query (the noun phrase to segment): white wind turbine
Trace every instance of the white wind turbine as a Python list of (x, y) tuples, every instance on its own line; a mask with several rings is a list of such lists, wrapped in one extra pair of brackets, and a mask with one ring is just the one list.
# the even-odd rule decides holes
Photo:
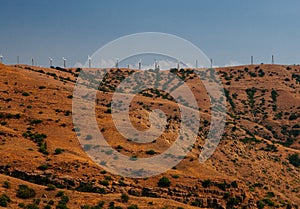
[(63, 57), (62, 56), (63, 62), (63, 67), (66, 68), (66, 62), (67, 60)]
[(141, 70), (142, 64), (142, 60), (140, 58), (138, 65), (139, 70)]
[(53, 60), (50, 56), (49, 58), (49, 63), (50, 67), (53, 66)]
[(120, 67), (119, 66), (119, 59), (117, 57), (115, 67), (116, 68)]
[(92, 66), (92, 60), (90, 56), (88, 54), (88, 63), (90, 69)]

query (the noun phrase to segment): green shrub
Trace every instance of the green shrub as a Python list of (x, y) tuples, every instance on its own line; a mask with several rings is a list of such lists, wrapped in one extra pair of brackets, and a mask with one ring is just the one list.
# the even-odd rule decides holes
[(11, 186), (9, 181), (4, 181), (3, 186), (5, 188), (9, 189)]
[(112, 109), (110, 108), (106, 108), (108, 109), (104, 112), (110, 114), (112, 113)]
[(12, 202), (11, 201), (11, 200), (6, 194), (2, 194), (0, 197), (0, 206), (5, 207), (7, 207), (8, 203)]
[(227, 188), (230, 186), (225, 182), (221, 183), (219, 183), (218, 182), (217, 187), (224, 191), (226, 191), (226, 187)]
[(36, 192), (31, 188), (30, 188), (26, 185), (19, 185), (18, 188), (16, 196), (20, 198), (25, 199), (33, 198), (36, 194)]
[(25, 206), (25, 209), (39, 209), (38, 205), (34, 204), (29, 204)]
[(62, 197), (64, 194), (64, 192), (62, 191), (58, 191), (58, 192), (55, 197)]
[(153, 150), (149, 150), (145, 152), (147, 153), (145, 154), (151, 155), (155, 155), (157, 153)]
[(38, 119), (34, 119), (30, 121), (30, 124), (33, 125), (42, 123), (43, 121)]
[(48, 169), (49, 167), (49, 165), (45, 164), (38, 166), (38, 169), (42, 171), (44, 171)]
[(55, 185), (51, 184), (48, 184), (46, 189), (47, 191), (51, 191), (56, 190), (56, 189)]
[(54, 201), (53, 200), (49, 200), (48, 205), (54, 205)]
[(234, 188), (238, 188), (238, 185), (236, 181), (232, 181), (234, 182), (231, 182), (231, 186)]
[(109, 184), (108, 180), (105, 179), (105, 180), (100, 181), (99, 183), (104, 186), (108, 186)]
[(62, 196), (61, 197), (61, 201), (60, 199), (59, 203), (66, 204), (69, 202), (69, 197), (65, 195), (64, 195)]
[(299, 167), (300, 165), (300, 159), (298, 154), (293, 154), (288, 156), (288, 161), (289, 159), (290, 164), (294, 165), (295, 167)]
[(138, 209), (138, 206), (134, 204), (133, 204), (129, 206), (128, 205), (127, 209)]
[(259, 200), (260, 201), (257, 201), (256, 205), (257, 203), (257, 208), (259, 209), (263, 209), (265, 205), (263, 201)]
[(202, 182), (202, 186), (206, 188), (210, 186), (211, 184), (211, 180), (207, 179), (209, 180), (205, 180)]
[(56, 148), (55, 151), (55, 155), (61, 154), (64, 150), (60, 148)]
[(171, 184), (171, 182), (167, 177), (163, 177), (159, 179), (158, 184), (159, 187), (169, 187)]
[(24, 92), (23, 91), (22, 96), (28, 96), (31, 95), (27, 92)]
[(129, 198), (129, 197), (126, 193), (122, 193), (121, 197), (121, 201), (124, 202), (128, 202)]
[(86, 137), (86, 140), (91, 140), (93, 138), (92, 135), (88, 134)]
[(296, 120), (298, 118), (296, 114), (294, 113), (293, 113), (289, 116), (289, 120)]

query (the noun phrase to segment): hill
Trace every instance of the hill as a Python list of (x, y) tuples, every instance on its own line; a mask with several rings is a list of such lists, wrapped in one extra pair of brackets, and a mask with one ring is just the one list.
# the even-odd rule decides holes
[[(147, 178), (135, 179), (110, 174), (94, 163), (87, 155), (78, 141), (72, 119), (72, 97), (75, 83), (81, 69), (46, 68), (22, 65), (7, 66), (0, 64), (0, 183), (0, 202), (7, 202), (8, 208), (17, 208), (23, 205), (34, 204), (41, 208), (89, 208), (104, 200), (104, 208), (128, 207), (135, 204), (140, 208), (294, 208), (300, 205), (300, 176), (299, 172), (300, 136), (300, 66), (266, 65), (236, 66), (216, 69), (222, 79), (227, 101), (227, 116), (225, 133), (213, 156), (203, 164), (199, 164), (198, 158), (210, 125), (210, 103), (204, 87), (191, 69), (172, 69), (172, 72), (185, 81), (197, 98), (201, 120), (201, 127), (198, 134), (198, 139), (191, 151), (179, 164), (161, 175)], [(109, 69), (98, 91), (95, 110), (99, 128), (111, 146), (123, 154), (140, 158), (160, 154), (172, 144), (180, 128), (179, 106), (171, 97), (163, 92), (150, 89), (135, 96), (130, 108), (130, 119), (134, 126), (142, 131), (150, 127), (148, 119), (150, 110), (159, 108), (164, 111), (169, 119), (167, 129), (162, 136), (152, 143), (142, 144), (135, 143), (133, 139), (124, 138), (115, 128), (110, 111), (111, 98), (118, 84), (136, 70), (130, 69)], [(18, 185), (27, 185), (34, 190), (36, 194), (27, 198), (18, 196)], [(157, 184), (163, 176), (170, 180), (170, 185)], [(3, 194), (7, 195), (11, 201), (7, 200)]]

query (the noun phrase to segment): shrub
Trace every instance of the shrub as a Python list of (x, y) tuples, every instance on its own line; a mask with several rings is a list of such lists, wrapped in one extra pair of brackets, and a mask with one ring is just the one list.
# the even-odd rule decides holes
[(158, 184), (159, 187), (169, 187), (171, 184), (170, 180), (166, 177), (163, 177), (159, 179)]
[(157, 153), (153, 150), (149, 150), (145, 152), (147, 153), (145, 154), (151, 155), (155, 155)]
[(61, 196), (61, 200), (58, 202), (62, 204), (67, 204), (69, 201), (69, 197), (65, 195)]
[(48, 203), (48, 205), (54, 205), (54, 201), (52, 200), (51, 199)]
[(30, 124), (33, 125), (42, 123), (43, 121), (38, 119), (34, 119), (30, 121)]
[(224, 191), (226, 191), (226, 188), (228, 188), (228, 184), (225, 182), (217, 184), (217, 187)]
[(39, 89), (45, 89), (47, 87), (45, 86), (39, 86)]
[(0, 206), (5, 207), (7, 207), (8, 203), (12, 201), (11, 200), (6, 194), (2, 194), (0, 197)]
[(25, 199), (33, 198), (36, 194), (36, 192), (31, 188), (30, 188), (26, 185), (19, 185), (18, 188), (16, 196), (20, 198)]
[(104, 186), (108, 186), (109, 184), (108, 180), (105, 179), (105, 180), (100, 181), (99, 183)]
[(260, 201), (257, 201), (256, 205), (257, 203), (257, 208), (259, 209), (263, 209), (265, 205), (263, 201), (259, 200)]
[(29, 204), (25, 206), (25, 209), (39, 209), (38, 205), (34, 204)]
[(127, 209), (138, 209), (138, 206), (134, 204), (133, 204), (129, 206), (128, 205)]
[(46, 189), (47, 191), (51, 191), (56, 190), (56, 189), (55, 185), (51, 184), (48, 184)]
[(205, 180), (202, 182), (202, 186), (206, 188), (210, 186), (211, 184), (211, 180)]
[(290, 164), (294, 165), (295, 167), (299, 167), (300, 165), (300, 159), (298, 155), (299, 154), (293, 154), (288, 156), (288, 161), (289, 159)]
[(55, 155), (61, 154), (64, 150), (60, 148), (56, 148), (55, 151)]
[(234, 188), (238, 188), (238, 185), (236, 181), (232, 181), (234, 182), (231, 182), (231, 186)]
[(86, 137), (86, 140), (91, 140), (93, 138), (92, 135), (88, 134)]
[(293, 113), (289, 116), (289, 120), (296, 120), (297, 119), (297, 115), (294, 113)]
[(27, 92), (24, 92), (23, 91), (22, 96), (28, 96), (31, 95)]
[(64, 192), (62, 191), (58, 191), (58, 192), (55, 197), (62, 197), (64, 194)]
[(38, 169), (42, 171), (44, 171), (48, 169), (49, 167), (49, 165), (45, 164), (38, 166)]
[(124, 202), (128, 202), (129, 198), (129, 197), (126, 193), (122, 193), (121, 197), (121, 201)]
[(3, 186), (5, 188), (9, 189), (11, 186), (9, 181), (4, 181)]
[(112, 113), (112, 109), (110, 108), (106, 108), (108, 109), (104, 112), (110, 114)]

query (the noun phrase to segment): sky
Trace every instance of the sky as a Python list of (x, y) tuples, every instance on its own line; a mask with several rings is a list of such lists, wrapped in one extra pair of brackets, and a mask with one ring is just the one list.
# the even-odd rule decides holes
[(191, 42), (201, 49), (208, 57), (214, 59), (214, 65), (220, 66), (246, 64), (250, 63), (250, 56), (254, 55), (254, 63), (271, 63), (271, 55), (275, 55), (275, 63), (286, 64), (300, 64), (300, 0), (255, 0), (251, 1), (233, 0), (153, 0), (149, 1), (133, 0), (80, 0), (0, 0), (0, 52), (4, 57), (4, 62), (8, 64), (16, 63), (19, 55), (21, 63), (30, 64), (33, 56), (38, 65), (49, 66), (49, 57), (53, 57), (55, 66), (62, 64), (62, 57), (66, 57), (68, 66), (73, 66), (77, 63), (85, 63), (88, 56), (107, 43), (125, 35), (143, 32), (159, 32), (173, 34)]

